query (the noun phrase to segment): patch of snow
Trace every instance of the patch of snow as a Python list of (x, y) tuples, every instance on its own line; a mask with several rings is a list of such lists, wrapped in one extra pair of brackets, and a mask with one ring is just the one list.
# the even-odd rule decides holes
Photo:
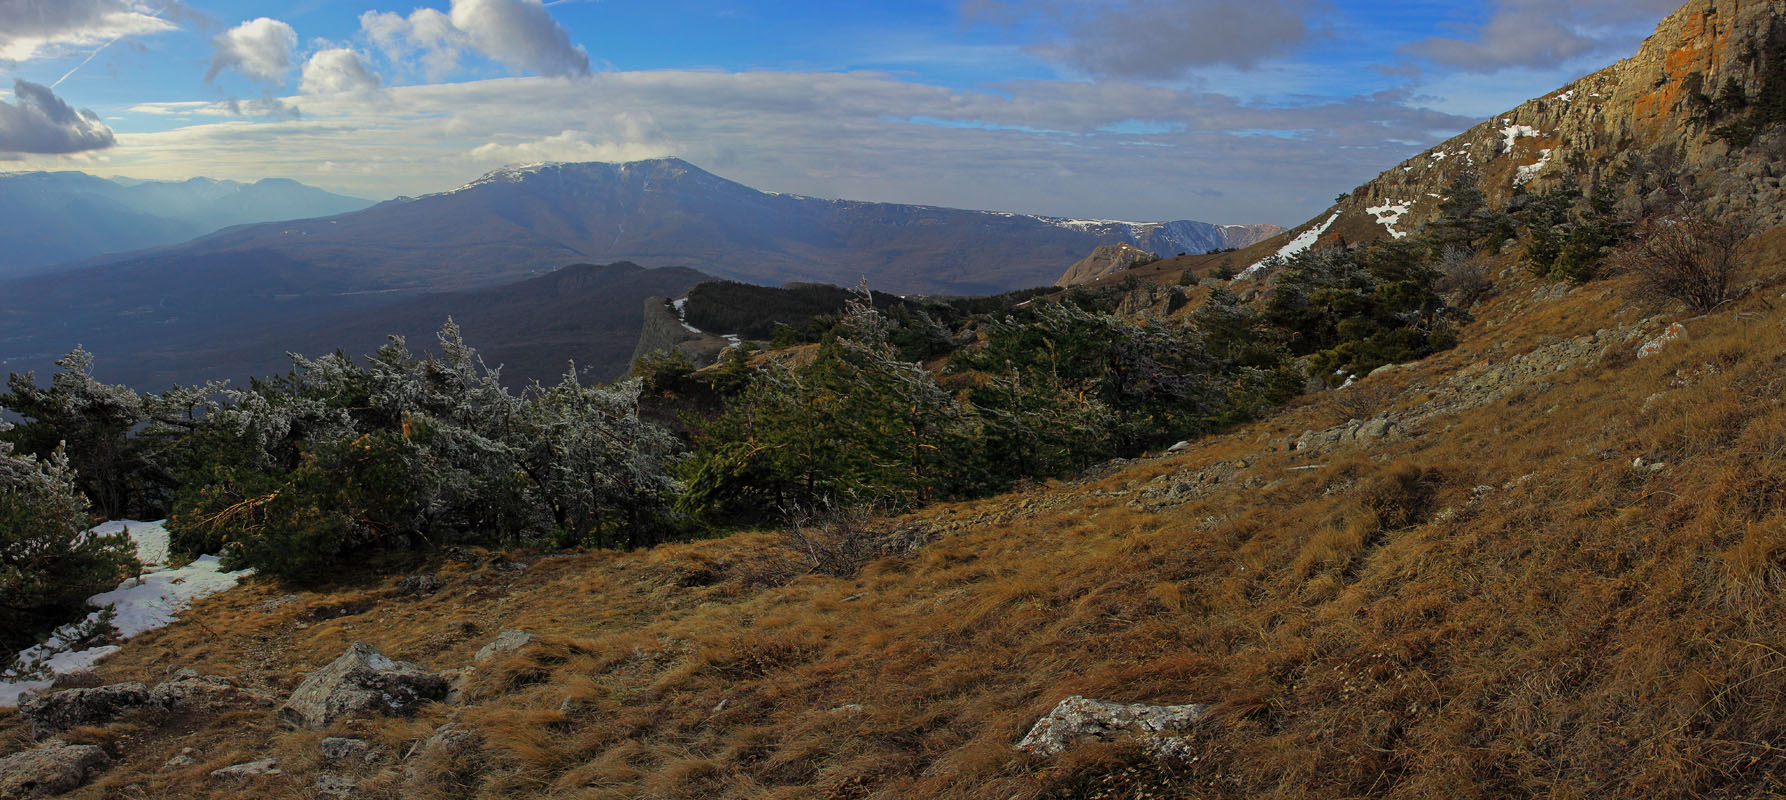
[(1553, 150), (1544, 148), (1540, 153), (1540, 159), (1533, 164), (1516, 168), (1515, 186), (1522, 186), (1532, 180), (1545, 168), (1549, 165)]
[(1443, 200), (1443, 198), (1440, 194), (1428, 192), (1426, 196), (1431, 198)]
[(1573, 90), (1569, 90), (1558, 95), (1556, 99), (1561, 102), (1566, 103), (1572, 101), (1575, 92)]
[(1396, 230), (1395, 226), (1403, 216), (1411, 210), (1413, 204), (1409, 202), (1400, 202), (1398, 203), (1390, 203), (1366, 209), (1366, 213), (1373, 215), (1378, 223), (1382, 225), (1394, 239), (1404, 238), (1409, 234)]
[[(1311, 248), (1339, 217), (1341, 212), (1336, 212), (1323, 223), (1305, 231), (1296, 237), (1274, 254), (1278, 258), (1289, 258)], [(1251, 265), (1237, 276), (1236, 280), (1254, 275), (1265, 267), (1267, 259)]]
[(1543, 135), (1533, 127), (1525, 125), (1509, 125), (1499, 131), (1504, 143), (1503, 152), (1511, 152), (1518, 138), (1523, 137), (1539, 138)]
[[(141, 577), (128, 579), (116, 589), (88, 598), (89, 604), (113, 610), (112, 623), (122, 641), (170, 624), (194, 602), (232, 587), (253, 571), (224, 572), (217, 556), (204, 556), (180, 568), (166, 568), (169, 538), (163, 520), (151, 522), (112, 521), (92, 529), (96, 534), (126, 531), (136, 545), (139, 559), (145, 568)], [(93, 612), (85, 621), (61, 627), (45, 642), (21, 652), (16, 662), (22, 665), (39, 665), (51, 675), (89, 670), (101, 659), (120, 649), (115, 644), (73, 651), (71, 638), (100, 619), (100, 612)], [(51, 686), (51, 680), (0, 680), (0, 707), (16, 707), (22, 694)]]

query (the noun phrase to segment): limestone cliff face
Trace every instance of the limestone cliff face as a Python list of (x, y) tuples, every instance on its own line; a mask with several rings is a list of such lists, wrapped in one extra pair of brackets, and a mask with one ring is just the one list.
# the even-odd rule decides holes
[(1158, 255), (1126, 243), (1099, 246), (1088, 256), (1073, 265), (1053, 285), (1067, 287), (1097, 280), (1129, 269), (1139, 264), (1150, 263), (1159, 259)]
[[(1692, 0), (1662, 22), (1636, 55), (1495, 117), (1379, 175), (1291, 234), (1312, 233), (1324, 243), (1410, 235), (1437, 217), (1446, 190), (1461, 171), (1473, 170), (1491, 205), (1504, 206), (1521, 190), (1537, 192), (1573, 181), (1584, 189), (1598, 183), (1612, 190), (1627, 215), (1651, 212), (1664, 182), (1675, 176), (1710, 214), (1746, 213), (1762, 226), (1782, 223), (1786, 216), (1781, 188), (1779, 155), (1786, 154), (1786, 135), (1765, 125), (1747, 146), (1716, 133), (1721, 126), (1767, 113), (1767, 105), (1780, 103), (1786, 77), (1786, 0)], [(1736, 111), (1718, 101), (1728, 85), (1739, 88), (1746, 103)]]

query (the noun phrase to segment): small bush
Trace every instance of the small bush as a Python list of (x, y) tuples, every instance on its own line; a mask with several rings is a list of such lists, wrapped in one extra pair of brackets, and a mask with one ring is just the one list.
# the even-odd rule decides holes
[(1639, 235), (1633, 245), (1620, 254), (1619, 265), (1637, 277), (1640, 292), (1654, 299), (1680, 301), (1693, 311), (1702, 313), (1710, 311), (1730, 300), (1738, 246), (1750, 235), (1751, 226), (1743, 220), (1715, 221), (1695, 215), (1661, 220)]

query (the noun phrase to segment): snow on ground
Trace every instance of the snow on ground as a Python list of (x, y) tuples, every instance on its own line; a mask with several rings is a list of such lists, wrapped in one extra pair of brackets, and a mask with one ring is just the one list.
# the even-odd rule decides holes
[[(685, 307), (688, 299), (684, 297), (672, 301), (672, 305), (677, 314), (679, 323), (689, 332), (706, 335), (706, 333), (688, 323), (685, 317)], [(719, 334), (718, 336), (730, 342), (728, 347), (738, 347), (742, 345), (742, 338), (736, 334)]]
[(1503, 152), (1511, 152), (1518, 138), (1525, 137), (1539, 138), (1543, 135), (1533, 127), (1525, 125), (1509, 125), (1499, 131), (1504, 143)]
[(1540, 159), (1533, 164), (1516, 168), (1515, 186), (1523, 186), (1537, 176), (1551, 162), (1552, 149), (1542, 149), (1540, 153)]
[[(1286, 259), (1311, 248), (1338, 218), (1340, 213), (1336, 212), (1323, 223), (1305, 231), (1274, 254), (1277, 257)], [(1262, 270), (1270, 259), (1266, 259), (1250, 266), (1235, 279), (1250, 277)]]
[(1403, 216), (1411, 210), (1413, 204), (1409, 202), (1401, 202), (1399, 203), (1390, 203), (1366, 209), (1366, 213), (1373, 215), (1378, 223), (1382, 225), (1394, 239), (1400, 239), (1406, 237), (1407, 233), (1396, 230), (1395, 226)]
[[(88, 603), (101, 608), (110, 607), (114, 615), (111, 621), (122, 640), (171, 624), (193, 602), (233, 587), (252, 571), (224, 572), (217, 556), (204, 556), (180, 568), (166, 568), (169, 536), (162, 522), (115, 521), (93, 528), (94, 533), (129, 532), (145, 570), (139, 578), (128, 579), (116, 589), (90, 597)], [(100, 612), (93, 612), (85, 621), (61, 627), (45, 642), (19, 654), (19, 664), (39, 664), (51, 674), (63, 674), (91, 669), (99, 660), (119, 649), (115, 644), (73, 651), (69, 639), (78, 636), (81, 628), (98, 621)], [(22, 694), (51, 686), (51, 680), (0, 680), (0, 707), (16, 706)]]
[(1569, 90), (1562, 93), (1557, 96), (1556, 99), (1561, 102), (1567, 103), (1571, 101), (1575, 93), (1573, 90)]

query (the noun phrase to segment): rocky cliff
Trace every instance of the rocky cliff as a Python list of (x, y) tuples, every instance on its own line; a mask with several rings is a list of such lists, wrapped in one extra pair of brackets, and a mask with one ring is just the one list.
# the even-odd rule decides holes
[(1781, 0), (1693, 0), (1663, 21), (1635, 55), (1488, 120), (1359, 186), (1322, 214), (1292, 231), (1289, 247), (1410, 235), (1438, 216), (1441, 201), (1460, 174), (1472, 172), (1491, 206), (1505, 207), (1521, 195), (1573, 186), (1608, 193), (1621, 213), (1636, 217), (1663, 210), (1676, 198), (1686, 197), (1708, 214), (1747, 214), (1762, 228), (1786, 220), (1779, 161), (1786, 148), (1778, 123), (1786, 119), (1786, 3)]
[(1089, 255), (1069, 268), (1054, 285), (1064, 287), (1090, 282), (1124, 271), (1140, 264), (1150, 263), (1159, 259), (1159, 255), (1125, 243), (1100, 246)]

